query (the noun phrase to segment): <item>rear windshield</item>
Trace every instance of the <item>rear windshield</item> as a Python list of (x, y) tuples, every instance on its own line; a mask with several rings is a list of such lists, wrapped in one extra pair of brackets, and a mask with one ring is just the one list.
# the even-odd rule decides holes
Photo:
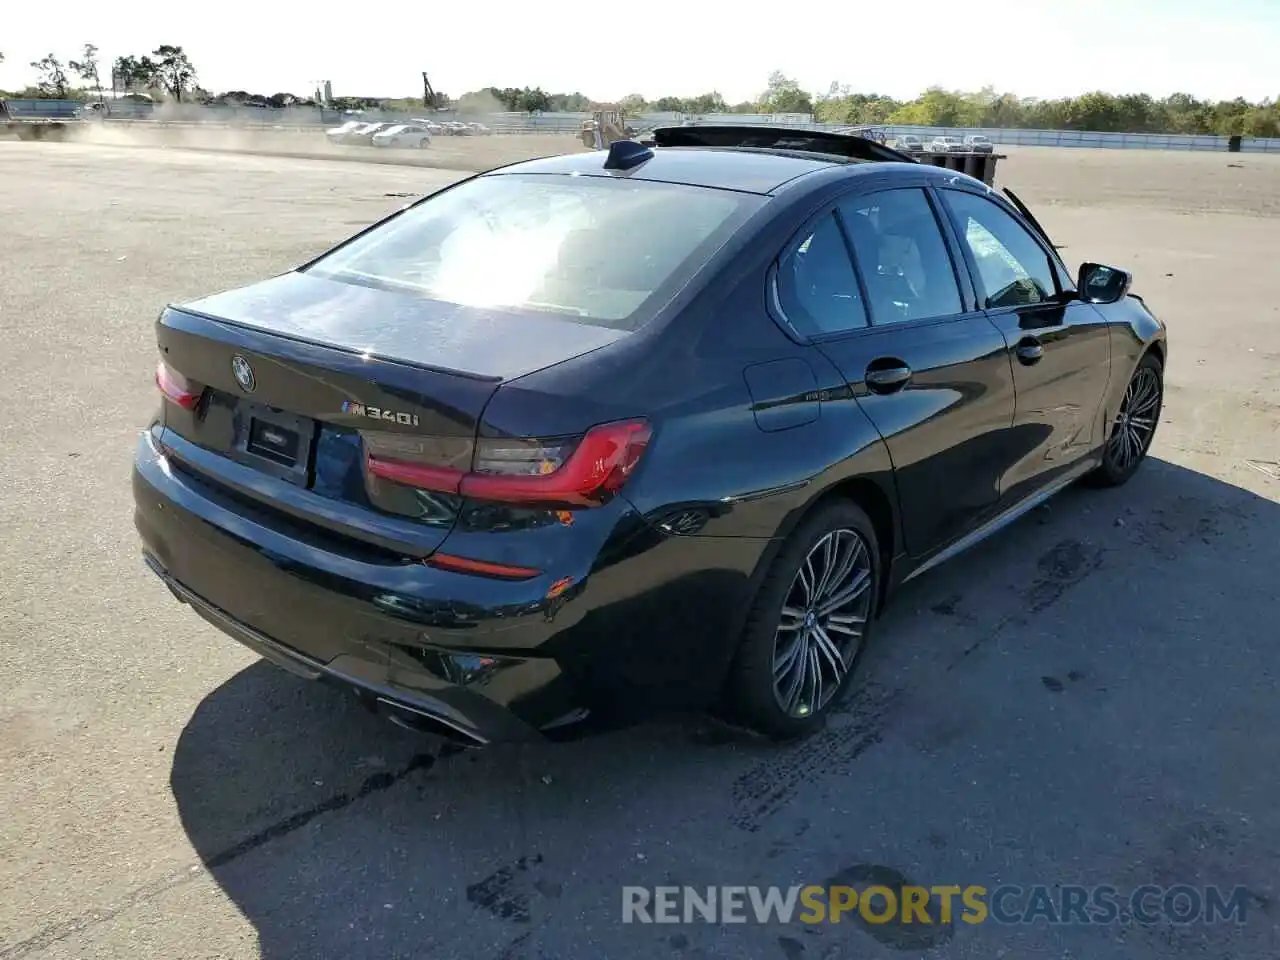
[(589, 323), (634, 330), (666, 304), (763, 201), (762, 197), (701, 187), (598, 177), (511, 174), (480, 177), (461, 184), (411, 208), (309, 266), (309, 273), (342, 281), (399, 290), (465, 306), (521, 311), (549, 311)]

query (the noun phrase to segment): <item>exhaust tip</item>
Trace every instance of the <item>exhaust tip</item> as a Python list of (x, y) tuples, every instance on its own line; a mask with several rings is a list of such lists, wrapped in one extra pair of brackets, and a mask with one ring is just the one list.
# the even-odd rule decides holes
[(474, 748), (486, 745), (486, 741), (476, 735), (461, 729), (429, 713), (383, 697), (375, 697), (373, 706), (375, 711), (385, 716), (396, 725), (416, 733), (422, 733), (442, 739), (457, 746)]

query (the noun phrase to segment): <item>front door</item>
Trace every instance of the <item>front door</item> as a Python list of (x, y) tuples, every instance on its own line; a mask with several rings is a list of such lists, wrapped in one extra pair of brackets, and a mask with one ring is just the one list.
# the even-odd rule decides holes
[(933, 202), (923, 188), (900, 188), (848, 196), (820, 217), (779, 260), (778, 301), (791, 319), (797, 317), (818, 348), (839, 368), (858, 403), (883, 437), (894, 465), (906, 549), (914, 556), (929, 554), (964, 533), (998, 501), (1014, 406), (1013, 384), (1003, 338), (983, 312), (975, 310), (961, 291), (960, 276), (947, 248)]
[(1102, 407), (1110, 370), (1109, 326), (1099, 310), (1068, 295), (1070, 280), (1054, 253), (1005, 206), (975, 192), (951, 187), (940, 190), (958, 233), (982, 306), (1003, 335), (1010, 359), (1016, 391), (1015, 432), (1025, 439), (1024, 449), (1009, 466), (1000, 482), (1004, 500), (1013, 502), (1059, 478), (1079, 464), (1103, 439)]

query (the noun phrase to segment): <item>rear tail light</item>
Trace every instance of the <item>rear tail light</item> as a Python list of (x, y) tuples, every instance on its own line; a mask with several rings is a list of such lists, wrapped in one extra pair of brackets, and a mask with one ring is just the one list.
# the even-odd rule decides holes
[(187, 379), (162, 361), (158, 365), (155, 376), (156, 383), (161, 392), (170, 400), (185, 409), (192, 410), (197, 406), (203, 391), (203, 386)]
[(411, 439), (400, 435), (364, 433), (368, 471), (371, 476), (427, 490), (457, 494), (471, 499), (518, 504), (549, 506), (590, 507), (606, 502), (621, 489), (638, 464), (652, 435), (646, 420), (634, 420), (597, 425), (580, 438), (531, 439), (511, 438), (477, 440), (473, 446), (469, 464), (459, 464), (461, 450), (445, 446), (443, 441)]

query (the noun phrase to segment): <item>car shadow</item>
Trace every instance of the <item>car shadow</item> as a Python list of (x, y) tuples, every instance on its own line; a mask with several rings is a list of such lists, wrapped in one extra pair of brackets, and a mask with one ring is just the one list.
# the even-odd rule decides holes
[[(1062, 949), (1061, 930), (905, 926), (623, 925), (623, 885), (780, 884), (852, 877), (949, 884), (991, 874), (963, 836), (1015, 845), (1028, 874), (1047, 882), (1156, 882), (1210, 868), (1262, 888), (1271, 854), (1280, 855), (1280, 821), (1270, 809), (1280, 778), (1272, 763), (1220, 767), (1237, 719), (1223, 704), (1249, 713), (1256, 756), (1280, 745), (1280, 704), (1257, 677), (1277, 675), (1277, 654), (1256, 638), (1280, 620), (1279, 591), (1260, 589), (1280, 563), (1280, 504), (1213, 478), (1154, 458), (1120, 491), (1070, 490), (970, 553), (901, 589), (881, 621), (858, 683), (825, 730), (804, 743), (776, 746), (704, 716), (675, 716), (576, 742), (466, 751), (393, 726), (341, 691), (301, 681), (263, 662), (249, 667), (206, 696), (175, 747), (171, 784), (184, 828), (206, 871), (256, 929), (262, 957), (648, 958), (901, 956), (964, 936), (1018, 952)], [(1236, 810), (1214, 860), (1202, 848), (1171, 867), (1169, 831), (1218, 822), (1204, 810)], [(1095, 958), (1168, 956), (1168, 935), (1111, 940), (1083, 930), (1072, 932)], [(1097, 811), (1098, 790), (1112, 798), (1159, 794), (1160, 809), (1122, 803)], [(1176, 703), (1182, 725), (1176, 743), (1159, 735)], [(1225, 934), (1241, 950), (1252, 942), (1244, 928)], [(1085, 719), (1062, 729), (1062, 710), (1078, 711)], [(1035, 746), (1057, 736), (1057, 757)]]

